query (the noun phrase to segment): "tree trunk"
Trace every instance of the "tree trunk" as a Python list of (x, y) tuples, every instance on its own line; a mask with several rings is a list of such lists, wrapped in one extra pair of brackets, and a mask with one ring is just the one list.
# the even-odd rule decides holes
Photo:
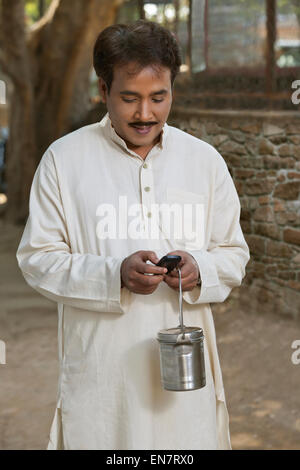
[(12, 80), (14, 87), (14, 92), (11, 99), (10, 120), (9, 126), (10, 130), (10, 136), (7, 147), (6, 160), (6, 175), (8, 186), (8, 203), (7, 214), (10, 209), (14, 220), (18, 223), (18, 215), (27, 212), (30, 184), (35, 167), (36, 153), (34, 102), (28, 51), (26, 46), (25, 37), (24, 4), (23, 0), (16, 0), (12, 3), (7, 0), (3, 0), (2, 7), (1, 30), (4, 37), (11, 39), (2, 44), (6, 59), (3, 64), (4, 71)]
[(30, 31), (26, 30), (24, 18), (24, 0), (2, 0), (0, 28), (2, 35), (1, 41), (2, 51), (0, 59), (3, 70), (12, 82), (14, 90), (10, 105), (10, 133), (6, 157), (6, 172), (8, 188), (8, 204), (5, 216), (6, 220), (15, 223), (24, 223), (28, 215), (28, 205), (30, 189), (34, 172), (44, 152), (53, 141), (70, 131), (83, 119), (89, 108), (89, 79), (92, 68), (92, 57), (93, 45), (99, 32), (114, 22), (118, 8), (124, 0), (53, 0), (45, 15), (34, 25)]

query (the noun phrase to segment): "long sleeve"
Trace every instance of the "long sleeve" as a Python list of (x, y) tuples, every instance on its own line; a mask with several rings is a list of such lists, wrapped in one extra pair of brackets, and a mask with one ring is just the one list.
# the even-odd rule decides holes
[(34, 176), (30, 192), (29, 215), (16, 255), (18, 264), (27, 283), (37, 291), (46, 297), (56, 302), (87, 310), (124, 313), (121, 304), (121, 291), (120, 268), (122, 260), (118, 258), (100, 256), (93, 254), (71, 253), (68, 231), (52, 152), (49, 148), (43, 156)]
[(223, 302), (228, 296), (233, 288), (240, 285), (245, 274), (245, 268), (250, 258), (248, 247), (243, 235), (240, 224), (240, 204), (237, 192), (225, 162), (221, 156), (218, 162), (218, 168), (216, 176), (216, 183), (215, 187), (212, 220), (212, 228), (207, 249), (192, 251), (188, 251), (196, 259), (199, 269), (202, 283), (200, 287), (195, 287), (192, 291), (184, 293), (184, 298), (187, 303), (194, 304), (219, 302)]

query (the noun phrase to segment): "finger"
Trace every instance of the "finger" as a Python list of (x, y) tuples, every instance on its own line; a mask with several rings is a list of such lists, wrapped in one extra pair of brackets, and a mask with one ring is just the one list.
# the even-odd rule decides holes
[(140, 284), (142, 286), (149, 287), (149, 288), (157, 285), (164, 280), (162, 275), (149, 276), (142, 274), (138, 272), (135, 272), (134, 276), (132, 276), (131, 281), (136, 284)]
[(186, 276), (190, 274), (189, 273), (193, 272), (197, 273), (198, 276), (199, 272), (199, 268), (198, 265), (192, 256), (188, 255), (187, 255), (184, 260), (184, 263), (181, 269), (181, 273), (183, 277), (188, 277)]
[[(181, 281), (182, 289), (182, 290), (186, 290), (187, 287), (191, 285), (196, 285), (198, 281), (198, 277), (196, 277), (194, 273), (189, 274), (186, 278), (182, 278), (182, 283)], [(169, 275), (164, 275), (164, 280), (170, 287), (179, 289), (179, 278), (172, 277)]]
[(164, 279), (164, 283), (165, 281), (167, 285), (172, 288), (178, 288), (179, 290), (179, 279), (173, 278), (169, 276), (165, 276)]
[(140, 287), (136, 287), (132, 289), (131, 292), (133, 292), (137, 294), (146, 295), (148, 295), (154, 292), (156, 288), (151, 287), (151, 288)]
[(168, 276), (174, 277), (172, 278), (179, 278), (179, 274), (177, 269), (172, 270), (168, 275)]
[(196, 269), (194, 265), (190, 263), (186, 263), (181, 269), (181, 273), (182, 279), (186, 278), (190, 275), (194, 273), (196, 276)]
[[(195, 269), (194, 265), (186, 264), (185, 263), (181, 269), (180, 267), (181, 273), (181, 278), (183, 279), (187, 277), (190, 274), (195, 271)], [(177, 278), (179, 277), (179, 273), (177, 269), (175, 270), (176, 269), (172, 270), (170, 274), (167, 274), (172, 277)]]
[(194, 284), (189, 284), (184, 288), (183, 289), (184, 292), (189, 291), (191, 291), (196, 287), (196, 283), (192, 283)]
[(142, 251), (141, 254), (141, 258), (145, 263), (148, 260), (155, 264), (159, 262), (159, 259), (154, 251)]
[(145, 263), (137, 263), (136, 268), (136, 272), (144, 274), (145, 273), (162, 275), (166, 273), (167, 273), (167, 268), (161, 267), (156, 266)]

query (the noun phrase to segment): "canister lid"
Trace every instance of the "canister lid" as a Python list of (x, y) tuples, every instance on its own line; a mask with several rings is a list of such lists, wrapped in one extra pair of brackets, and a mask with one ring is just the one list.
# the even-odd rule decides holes
[[(182, 331), (180, 326), (179, 326), (175, 328), (173, 328), (160, 330), (157, 335), (157, 339), (160, 341), (172, 343), (176, 343), (177, 341), (178, 335), (182, 335)], [(184, 332), (187, 337), (192, 341), (196, 341), (202, 338), (203, 338), (203, 332), (202, 328), (189, 326), (190, 327), (184, 327)]]

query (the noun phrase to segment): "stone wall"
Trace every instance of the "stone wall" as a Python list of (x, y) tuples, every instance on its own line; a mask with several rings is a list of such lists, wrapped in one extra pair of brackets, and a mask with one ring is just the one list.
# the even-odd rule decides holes
[(251, 310), (266, 311), (288, 315), (300, 319), (300, 112), (211, 111), (202, 111), (174, 106), (169, 117), (168, 123), (212, 144), (225, 159), (239, 194), (241, 205), (241, 225), (251, 253), (251, 259), (248, 264), (246, 276), (239, 290), (240, 302)]

